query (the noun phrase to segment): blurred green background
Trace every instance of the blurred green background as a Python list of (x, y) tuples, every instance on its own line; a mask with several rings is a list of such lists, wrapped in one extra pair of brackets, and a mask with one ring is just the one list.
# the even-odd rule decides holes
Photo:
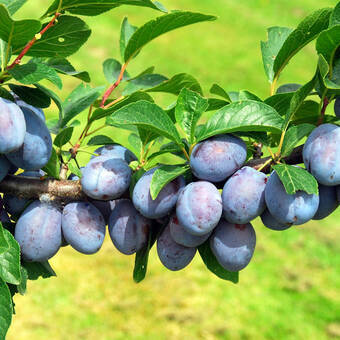
[[(148, 275), (145, 281), (137, 286), (132, 279), (134, 258), (118, 254), (108, 238), (99, 253), (92, 256), (81, 255), (69, 247), (61, 250), (51, 261), (59, 277), (29, 283), (27, 295), (15, 297), (16, 312), (7, 340), (84, 339), (108, 340), (115, 339), (328, 339), (340, 338), (340, 282), (339, 265), (340, 215), (338, 211), (326, 220), (316, 221), (282, 232), (268, 231), (258, 220), (254, 223), (257, 233), (257, 247), (251, 264), (240, 274), (240, 283), (236, 285), (220, 280), (207, 271), (198, 255), (187, 269), (179, 272), (171, 272), (162, 267), (155, 251), (151, 252)], [(263, 98), (269, 95), (269, 85), (264, 75), (259, 45), (260, 40), (266, 40), (266, 28), (274, 25), (294, 27), (309, 13), (319, 8), (334, 5), (336, 1), (326, 0), (185, 0), (163, 0), (168, 9), (184, 9), (218, 15), (218, 21), (199, 24), (167, 34), (148, 45), (129, 67), (130, 74), (136, 74), (149, 66), (156, 65), (156, 71), (169, 77), (180, 72), (190, 73), (200, 81), (206, 94), (214, 81), (228, 90), (248, 89)], [(122, 7), (101, 16), (86, 19), (93, 31), (88, 44), (70, 59), (76, 68), (90, 70), (94, 86), (106, 84), (102, 73), (102, 62), (109, 57), (119, 58), (118, 40), (120, 24), (123, 16), (128, 16), (132, 24), (139, 25), (160, 14), (144, 8)], [(279, 82), (307, 82), (313, 74), (316, 60), (314, 45), (310, 44), (290, 63)], [(50, 1), (35, 0), (29, 2), (16, 17), (40, 17)], [(65, 77), (65, 85), (60, 95), (63, 99), (80, 82)], [(114, 131), (114, 138), (119, 141), (118, 131), (109, 129), (105, 132)], [(161, 104), (170, 100), (159, 97)], [(48, 111), (49, 117), (54, 114), (53, 109)]]

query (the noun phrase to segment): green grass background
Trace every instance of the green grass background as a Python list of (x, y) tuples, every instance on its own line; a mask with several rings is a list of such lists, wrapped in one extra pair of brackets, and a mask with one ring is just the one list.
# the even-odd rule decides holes
[[(91, 256), (81, 255), (69, 247), (62, 249), (51, 261), (59, 277), (29, 283), (27, 295), (15, 297), (16, 313), (7, 340), (81, 339), (100, 340), (123, 339), (325, 339), (340, 338), (340, 296), (339, 253), (340, 215), (338, 212), (323, 221), (314, 221), (281, 233), (268, 230), (257, 220), (254, 224), (257, 234), (257, 247), (252, 262), (240, 275), (240, 283), (236, 285), (220, 280), (207, 271), (198, 255), (187, 269), (179, 272), (171, 272), (162, 267), (155, 251), (151, 252), (148, 275), (145, 281), (137, 285), (132, 281), (133, 257), (119, 255), (107, 237), (101, 252)], [(269, 93), (269, 85), (264, 75), (258, 42), (266, 39), (266, 28), (274, 25), (294, 27), (305, 15), (321, 7), (335, 5), (332, 0), (185, 0), (163, 0), (168, 9), (185, 9), (218, 15), (218, 21), (200, 24), (172, 32), (158, 39), (145, 48), (128, 69), (131, 74), (135, 74), (149, 66), (156, 65), (156, 72), (169, 76), (182, 72), (191, 73), (200, 81), (207, 95), (211, 83), (216, 82), (228, 90), (249, 89), (264, 99)], [(102, 62), (109, 57), (119, 58), (118, 42), (120, 22), (126, 14), (132, 24), (139, 25), (160, 14), (151, 10), (140, 8), (122, 7), (101, 16), (86, 19), (93, 31), (88, 44), (70, 59), (77, 68), (90, 70), (94, 85), (106, 84), (102, 72)], [(316, 59), (312, 43), (306, 47), (288, 66), (279, 82), (308, 82), (314, 71)], [(40, 16), (47, 6), (47, 0), (32, 0), (18, 13), (17, 17)], [(63, 99), (80, 82), (65, 78), (65, 85), (60, 95)], [(106, 131), (117, 140), (126, 140), (110, 127)], [(170, 98), (158, 97), (161, 103), (170, 102)], [(47, 111), (51, 118), (55, 113), (53, 108)]]

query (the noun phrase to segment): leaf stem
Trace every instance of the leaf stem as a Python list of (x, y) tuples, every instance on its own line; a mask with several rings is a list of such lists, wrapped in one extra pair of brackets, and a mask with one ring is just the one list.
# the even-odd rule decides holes
[(124, 99), (125, 97), (126, 96), (122, 96), (118, 98), (108, 104), (103, 107), (104, 109), (108, 109), (109, 108), (118, 102)]
[(90, 132), (87, 132), (85, 135), (85, 137), (87, 137), (93, 134), (106, 127), (108, 126), (105, 124), (97, 128)]
[(181, 147), (181, 149), (183, 152), (188, 161), (190, 162), (190, 157), (185, 148), (186, 147)]
[(326, 110), (329, 103), (329, 101), (327, 97), (326, 98), (327, 88), (324, 92), (320, 102), (319, 108), (319, 112), (320, 116), (318, 120), (317, 125), (318, 126), (322, 124), (324, 120)]
[(278, 78), (278, 76), (277, 76), (273, 79), (273, 83), (272, 81), (270, 91), (270, 96), (273, 96), (275, 93), (276, 86)]

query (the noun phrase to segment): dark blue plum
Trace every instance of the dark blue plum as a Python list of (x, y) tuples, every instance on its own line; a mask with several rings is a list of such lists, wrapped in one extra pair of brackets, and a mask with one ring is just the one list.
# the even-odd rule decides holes
[(157, 252), (160, 260), (163, 265), (170, 270), (175, 271), (181, 270), (187, 266), (191, 262), (195, 255), (197, 249), (193, 247), (186, 247), (179, 244), (174, 241), (171, 236), (169, 224), (163, 231), (159, 237), (157, 241)]
[(91, 198), (90, 202), (100, 211), (104, 218), (107, 225), (109, 218), (115, 206), (116, 200), (107, 201), (93, 200)]
[(148, 171), (139, 179), (134, 188), (133, 193), (133, 203), (136, 209), (144, 216), (152, 219), (156, 219), (164, 217), (169, 214), (176, 204), (180, 190), (185, 186), (185, 182), (183, 177), (181, 176), (166, 185), (160, 192), (155, 200), (153, 200), (150, 194), (150, 185), (153, 175), (157, 168), (155, 168)]
[(43, 203), (39, 201), (35, 201), (27, 207), (20, 217), (15, 228), (15, 238), (18, 242), (21, 248), (21, 252), (23, 259), (27, 261), (38, 262), (45, 261), (54, 256), (60, 248), (62, 242), (61, 223), (61, 213), (59, 209), (51, 204)]
[(228, 179), (224, 186), (222, 194), (223, 209), (223, 213), (226, 220), (231, 223), (242, 224), (246, 224), (261, 214), (265, 209), (265, 203), (264, 192), (267, 181), (267, 176), (264, 174), (250, 167), (246, 166), (237, 171), (233, 176)]
[(52, 150), (52, 141), (51, 136), (45, 122), (29, 109), (22, 107), (24, 114), (27, 128), (23, 145), (17, 150), (6, 155), (10, 162), (16, 166), (25, 170), (37, 170), (44, 167), (48, 162), (50, 158)]
[(183, 246), (188, 247), (196, 247), (204, 243), (209, 237), (211, 233), (210, 233), (200, 236), (189, 234), (184, 227), (180, 224), (176, 215), (173, 215), (169, 221), (170, 231), (173, 240), (177, 243)]
[(321, 184), (328, 186), (340, 185), (340, 127), (332, 124), (322, 124), (313, 130), (313, 131), (308, 138), (303, 148), (303, 158), (306, 168), (317, 180)]
[(6, 154), (13, 151), (19, 149), (23, 145), (26, 131), (26, 125), (24, 115), (22, 111), (19, 106), (12, 102), (2, 98), (0, 98), (0, 154)]
[(73, 202), (66, 205), (64, 208), (62, 216), (62, 230), (65, 240), (76, 250), (84, 254), (93, 254), (99, 251), (103, 243), (106, 231), (104, 218), (97, 208), (89, 202)]
[[(13, 218), (17, 217), (22, 213), (29, 202), (29, 200), (27, 199), (21, 198), (7, 194), (4, 194), (4, 204), (7, 211)], [(40, 170), (41, 171), (26, 171), (18, 175), (20, 177), (29, 177), (38, 178), (44, 176), (44, 172)]]
[(246, 145), (242, 139), (238, 137), (228, 134), (223, 135), (218, 135), (199, 143), (194, 147), (190, 157), (190, 164), (192, 172), (197, 178), (213, 182), (219, 182), (224, 180), (227, 178), (240, 168), (245, 162), (247, 155), (247, 149)]
[(222, 214), (222, 199), (220, 194), (216, 187), (212, 183), (204, 181), (197, 182), (193, 182), (187, 185), (181, 192), (178, 199), (176, 207), (176, 214), (180, 224), (183, 226), (188, 233), (199, 236), (207, 234), (213, 230), (218, 224)]
[(261, 214), (261, 218), (263, 225), (272, 230), (280, 231), (285, 230), (291, 227), (293, 225), (291, 224), (285, 224), (281, 223), (274, 218), (270, 213), (268, 209), (267, 209)]
[(268, 180), (265, 191), (265, 199), (267, 207), (272, 216), (279, 222), (283, 224), (288, 224), (301, 225), (312, 219), (318, 209), (319, 201), (319, 195), (310, 195), (303, 191), (298, 191), (294, 194), (291, 195), (287, 194), (283, 185), (276, 172), (273, 171)]
[(10, 168), (11, 168), (11, 164), (4, 156), (0, 155), (0, 182), (6, 177), (9, 172)]
[[(68, 180), (76, 181), (81, 179), (76, 175), (72, 173), (68, 176)], [(85, 167), (82, 167), (79, 169), (81, 173), (82, 173), (82, 172), (84, 168)]]
[(213, 232), (210, 239), (210, 247), (217, 260), (222, 267), (229, 271), (236, 272), (242, 270), (249, 264), (254, 252), (256, 244), (256, 235), (254, 229), (250, 223), (240, 225), (229, 223), (226, 220), (222, 220)]
[(334, 103), (334, 112), (337, 117), (340, 118), (340, 97), (337, 97)]
[(103, 156), (98, 156), (91, 160), (82, 171), (83, 175), (81, 179), (82, 188), (86, 195), (97, 200), (112, 200), (118, 198), (120, 198), (129, 187), (131, 179), (131, 170), (125, 161), (118, 159), (114, 159)]
[[(129, 164), (130, 162), (138, 160), (137, 159), (137, 158), (131, 151), (124, 147), (118, 144), (113, 144), (111, 145), (106, 145), (99, 148), (94, 151), (94, 153), (100, 156), (107, 156), (111, 158), (116, 158), (121, 159), (125, 161)], [(91, 157), (94, 158), (94, 156)]]
[(340, 204), (340, 186), (337, 186), (336, 189), (338, 203)]
[(110, 236), (113, 243), (120, 252), (126, 255), (130, 255), (135, 253), (147, 245), (149, 232), (152, 222), (140, 214), (137, 211), (130, 200), (126, 199), (116, 200), (115, 206), (110, 216), (108, 226)]
[(41, 119), (42, 119), (45, 123), (46, 119), (44, 112), (41, 108), (38, 108), (28, 104), (22, 100), (17, 100), (16, 103), (20, 108), (25, 108), (30, 110), (35, 114)]
[(315, 220), (320, 220), (325, 218), (335, 211), (339, 204), (338, 200), (337, 199), (337, 194), (336, 187), (332, 186), (326, 186), (319, 184), (319, 204), (318, 209), (316, 213), (313, 218)]

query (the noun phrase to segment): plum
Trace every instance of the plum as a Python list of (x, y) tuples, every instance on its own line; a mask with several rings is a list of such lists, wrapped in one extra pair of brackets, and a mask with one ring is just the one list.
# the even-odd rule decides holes
[[(131, 151), (124, 147), (118, 144), (114, 144), (110, 145), (106, 145), (96, 149), (94, 153), (100, 156), (107, 156), (111, 158), (116, 158), (121, 159), (125, 161), (129, 164), (130, 162), (138, 160), (137, 159), (137, 158)], [(96, 156), (92, 156), (91, 159), (95, 157)]]
[(272, 230), (280, 231), (285, 230), (291, 227), (293, 225), (290, 223), (286, 223), (288, 224), (281, 223), (274, 218), (271, 214), (268, 209), (264, 209), (266, 210), (261, 214), (261, 218), (263, 225)]
[(337, 198), (337, 194), (336, 187), (332, 186), (325, 186), (321, 184), (319, 184), (319, 204), (318, 209), (316, 213), (313, 218), (315, 220), (320, 220), (325, 218), (335, 211), (339, 204)]
[(178, 199), (176, 207), (176, 214), (179, 222), (185, 229), (188, 233), (199, 236), (207, 234), (213, 230), (217, 226), (222, 214), (222, 201), (220, 193), (212, 183), (204, 181), (199, 181), (197, 182), (193, 182), (187, 185), (181, 192)]
[(213, 232), (210, 238), (210, 247), (220, 265), (225, 269), (233, 272), (240, 271), (248, 265), (254, 253), (256, 242), (256, 234), (254, 229), (250, 223), (238, 225), (238, 224), (229, 223), (222, 219), (221, 221)]
[(0, 156), (0, 182), (6, 177), (9, 172), (11, 168), (11, 164), (7, 159), (7, 158), (1, 155)]
[(212, 182), (219, 182), (224, 180), (227, 178), (240, 168), (245, 162), (247, 155), (247, 149), (246, 145), (242, 139), (236, 136), (229, 134), (215, 136), (199, 143), (194, 147), (190, 157), (190, 164), (193, 174), (200, 179)]
[(267, 181), (267, 176), (264, 174), (250, 167), (245, 166), (232, 175), (233, 176), (228, 179), (224, 186), (222, 194), (223, 209), (223, 213), (226, 220), (231, 223), (242, 224), (246, 224), (258, 216), (261, 215), (265, 208), (265, 203), (264, 192)]

